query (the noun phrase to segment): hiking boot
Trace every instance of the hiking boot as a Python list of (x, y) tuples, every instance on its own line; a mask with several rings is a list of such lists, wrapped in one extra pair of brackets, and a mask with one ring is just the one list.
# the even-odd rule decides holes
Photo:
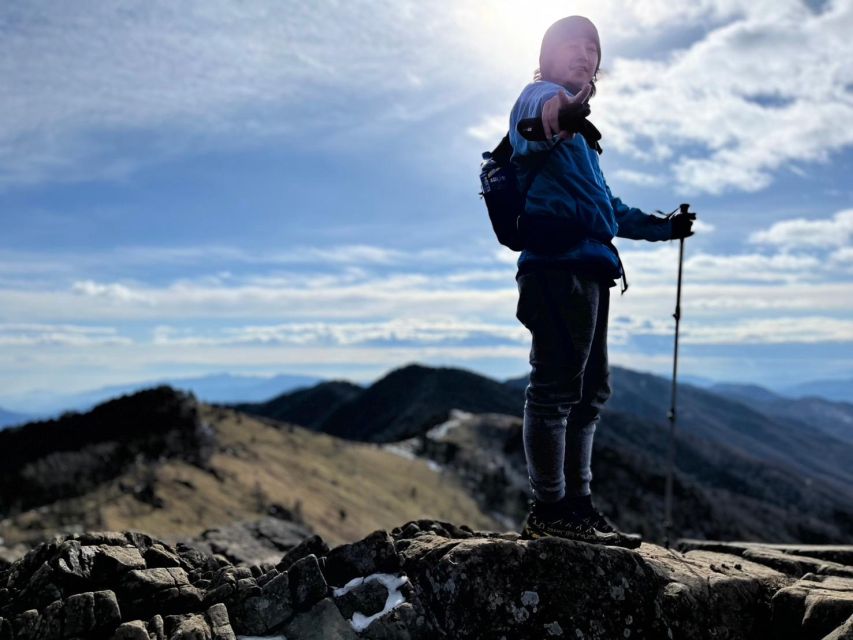
[(590, 543), (631, 548), (638, 548), (643, 538), (638, 534), (628, 534), (620, 531), (599, 512), (593, 509), (580, 511), (572, 509), (565, 498), (555, 503), (542, 503), (535, 499), (530, 501), (530, 509), (521, 533), (521, 538), (528, 540), (551, 536)]
[(643, 540), (641, 534), (621, 532), (615, 524), (594, 507), (590, 495), (575, 499), (573, 505), (568, 507), (569, 519), (579, 519), (586, 523), (592, 530), (602, 534), (614, 535), (619, 542), (609, 542), (603, 543), (630, 548), (638, 548)]
[(551, 536), (575, 539), (575, 529), (581, 525), (577, 522), (571, 524), (565, 516), (567, 509), (564, 498), (555, 503), (542, 502), (534, 498), (528, 501), (529, 509), (528, 514), (522, 527), (521, 538), (528, 540)]

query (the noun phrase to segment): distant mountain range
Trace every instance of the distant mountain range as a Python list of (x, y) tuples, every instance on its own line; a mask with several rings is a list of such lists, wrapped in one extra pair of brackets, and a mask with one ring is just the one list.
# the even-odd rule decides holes
[(22, 424), (25, 422), (35, 419), (35, 416), (27, 414), (8, 411), (0, 407), (0, 429), (6, 426), (18, 424)]
[[(853, 431), (841, 421), (828, 426), (824, 416), (830, 410), (841, 416), (853, 415), (853, 406), (826, 401), (786, 399), (786, 407), (777, 410), (766, 402), (777, 396), (763, 389), (724, 388), (715, 392), (682, 383), (678, 396), (678, 472), (682, 477), (682, 497), (693, 504), (687, 511), (695, 522), (711, 516), (715, 527), (731, 526), (715, 530), (714, 536), (731, 535), (737, 531), (748, 537), (762, 536), (762, 527), (773, 527), (775, 537), (830, 539), (848, 529), (853, 533)], [(297, 421), (310, 429), (358, 441), (393, 443), (420, 437), (436, 425), (452, 419), (454, 408), (474, 415), (497, 414), (521, 417), (526, 376), (501, 383), (466, 371), (410, 365), (394, 371), (365, 389), (323, 383), (295, 394), (284, 394), (266, 403), (235, 405), (241, 411), (284, 421)], [(661, 508), (650, 495), (659, 495), (665, 470), (670, 380), (613, 366), (613, 394), (599, 427), (600, 460), (608, 460), (608, 471), (599, 475), (597, 486), (606, 487), (610, 496), (632, 495), (636, 503), (629, 515), (640, 527), (643, 513), (654, 513)], [(519, 443), (498, 439), (496, 446), (505, 452), (518, 451)], [(812, 525), (789, 513), (795, 507), (811, 514)], [(612, 479), (613, 468), (619, 469), (621, 480)], [(315, 395), (323, 402), (310, 402)], [(750, 392), (759, 400), (750, 402)], [(524, 459), (516, 457), (516, 468)]]
[(26, 420), (45, 419), (55, 417), (65, 411), (87, 411), (97, 404), (118, 396), (162, 385), (192, 392), (203, 402), (231, 403), (236, 402), (260, 402), (296, 388), (313, 386), (322, 380), (316, 377), (284, 374), (271, 377), (236, 375), (224, 373), (197, 377), (165, 378), (144, 382), (113, 385), (75, 394), (61, 394), (50, 391), (36, 391), (0, 398), (0, 428), (21, 423)]
[(807, 396), (813, 396), (836, 401), (849, 403), (853, 403), (853, 378), (847, 378), (845, 379), (828, 379), (816, 381), (811, 381), (779, 389), (782, 395), (797, 398)]
[[(270, 402), (290, 391), (301, 388), (308, 389), (319, 383), (329, 382), (317, 377), (283, 374), (270, 377), (238, 375), (222, 373), (195, 377), (153, 379), (149, 381), (107, 386), (83, 392), (67, 394), (46, 390), (39, 390), (10, 395), (0, 395), (0, 429), (30, 420), (47, 419), (58, 416), (65, 411), (85, 411), (100, 403), (116, 396), (162, 385), (190, 391), (204, 402), (227, 404), (252, 404)], [(738, 395), (738, 389), (748, 390), (756, 400), (760, 397), (796, 399), (807, 398), (853, 404), (853, 379), (812, 381), (797, 385), (771, 390), (760, 386), (737, 383), (721, 383), (699, 376), (679, 375), (679, 383), (710, 390), (725, 396), (729, 394)], [(343, 425), (339, 428), (345, 432), (350, 428)], [(344, 382), (348, 386), (354, 383)]]
[(508, 393), (504, 384), (472, 372), (454, 368), (436, 368), (412, 364), (395, 370), (366, 388), (339, 382), (323, 383), (300, 392), (284, 394), (264, 403), (241, 403), (233, 406), (236, 410), (299, 424), (318, 431), (348, 439), (370, 442), (392, 442), (416, 435), (444, 420), (454, 408), (475, 412), (519, 413), (518, 394)]
[[(114, 399), (89, 411), (0, 431), (0, 514), (8, 538), (29, 539), (77, 521), (91, 527), (180, 527), (185, 534), (246, 512), (251, 505), (275, 501), (283, 508), (294, 509), (295, 496), (303, 496), (308, 524), (341, 541), (404, 511), (412, 518), (439, 509), (460, 521), (492, 522), (491, 527), (517, 528), (524, 514), (529, 491), (522, 439), (521, 415), (526, 377), (500, 382), (469, 371), (412, 364), (395, 370), (365, 388), (339, 379), (288, 392), (262, 403), (229, 406), (200, 403), (165, 386)], [(726, 389), (728, 396), (683, 384), (679, 389), (674, 523), (679, 535), (699, 538), (827, 543), (846, 542), (853, 534), (853, 444), (845, 431), (835, 435), (814, 416), (828, 407), (796, 401), (782, 416), (749, 400), (748, 390)], [(595, 500), (626, 527), (661, 540), (668, 428), (669, 381), (660, 377), (613, 367), (613, 395), (598, 427), (593, 464)]]
[(853, 404), (829, 400), (816, 396), (806, 396), (795, 399), (789, 398), (752, 385), (743, 385), (725, 384), (712, 387), (713, 392), (741, 401), (768, 416), (781, 420), (792, 419), (804, 423), (813, 424), (816, 428), (837, 438), (853, 444)]
[[(411, 364), (393, 371), (365, 388), (339, 379), (291, 391), (264, 402), (230, 406), (204, 404), (164, 386), (113, 399), (88, 412), (3, 430), (0, 436), (0, 517), (7, 518), (6, 535), (31, 536), (64, 523), (83, 521), (87, 526), (128, 527), (143, 523), (148, 527), (206, 527), (266, 495), (305, 496), (323, 533), (341, 539), (403, 509), (413, 516), (440, 503), (459, 517), (516, 527), (524, 514), (529, 489), (521, 433), (526, 376), (501, 382), (464, 370)], [(853, 446), (849, 429), (826, 425), (827, 410), (838, 416), (853, 415), (853, 406), (827, 402), (782, 400), (754, 389), (727, 387), (716, 392), (684, 384), (679, 387), (675, 484), (675, 530), (687, 537), (815, 543), (841, 543), (853, 536)], [(667, 452), (669, 380), (613, 366), (613, 394), (596, 432), (593, 486), (597, 501), (627, 527), (660, 540)], [(409, 460), (407, 471), (394, 470), (401, 457)], [(350, 514), (336, 521), (329, 512)]]

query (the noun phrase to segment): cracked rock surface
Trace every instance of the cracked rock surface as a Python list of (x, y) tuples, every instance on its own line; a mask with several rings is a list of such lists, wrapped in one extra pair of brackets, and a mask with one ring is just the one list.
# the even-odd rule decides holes
[[(763, 544), (681, 540), (676, 550), (645, 543), (635, 550), (600, 546), (554, 538), (524, 541), (514, 532), (479, 531), (437, 520), (414, 520), (388, 531), (378, 530), (356, 542), (331, 548), (317, 535), (280, 543), (279, 555), (269, 556), (268, 546), (250, 562), (234, 562), (236, 548), (251, 549), (243, 531), (233, 543), (224, 528), (206, 543), (178, 542), (175, 546), (138, 531), (89, 532), (58, 536), (35, 547), (0, 572), (0, 640), (121, 640), (235, 640), (242, 636), (273, 636), (296, 640), (368, 638), (372, 640), (482, 639), (507, 640), (646, 638), (757, 640), (840, 640), (853, 637), (853, 547)], [(266, 539), (286, 539), (260, 525), (252, 529)]]

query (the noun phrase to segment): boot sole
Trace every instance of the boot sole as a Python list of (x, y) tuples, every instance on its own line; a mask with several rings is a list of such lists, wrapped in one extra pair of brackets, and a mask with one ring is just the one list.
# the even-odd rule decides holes
[(548, 531), (534, 527), (526, 523), (521, 533), (521, 539), (528, 540), (533, 540), (548, 537), (557, 537), (570, 540), (605, 546), (615, 546), (632, 549), (638, 548), (642, 544), (642, 539), (639, 535), (623, 534), (616, 534), (596, 533), (593, 536), (574, 533), (569, 531)]

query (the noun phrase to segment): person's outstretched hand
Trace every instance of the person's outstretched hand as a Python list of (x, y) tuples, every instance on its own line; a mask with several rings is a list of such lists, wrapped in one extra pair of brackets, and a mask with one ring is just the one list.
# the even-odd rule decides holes
[(583, 104), (590, 95), (592, 88), (591, 84), (587, 84), (576, 94), (572, 97), (564, 90), (558, 91), (556, 95), (551, 98), (544, 103), (542, 111), (542, 121), (545, 134), (546, 140), (550, 140), (554, 134), (559, 132), (560, 138), (572, 140), (574, 133), (567, 130), (561, 130), (559, 123), (559, 115), (561, 110), (566, 107), (573, 104)]
[(694, 235), (694, 231), (692, 229), (692, 224), (696, 217), (696, 213), (692, 212), (683, 213), (679, 212), (671, 218), (672, 230), (672, 239), (676, 239), (685, 238)]

